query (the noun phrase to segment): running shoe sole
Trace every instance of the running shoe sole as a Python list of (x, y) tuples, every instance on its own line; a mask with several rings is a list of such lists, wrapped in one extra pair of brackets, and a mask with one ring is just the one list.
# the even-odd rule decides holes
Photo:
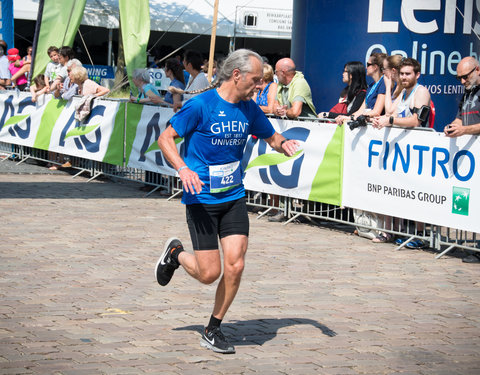
[[(164, 264), (162, 265), (162, 261), (166, 256), (168, 253), (170, 245), (174, 240), (181, 242), (178, 238), (174, 237), (172, 237), (167, 240), (165, 244), (164, 249), (156, 264), (154, 272), (155, 272), (155, 277), (158, 283), (163, 286), (167, 285), (171, 279), (176, 268), (176, 267), (170, 264)], [(168, 279), (169, 280), (163, 280), (159, 278), (159, 274), (160, 268), (161, 266), (166, 266), (171, 268), (172, 270), (170, 275), (166, 275)]]
[(235, 353), (235, 349), (228, 349), (224, 350), (216, 347), (214, 346), (205, 339), (202, 337), (200, 341), (200, 345), (203, 347), (207, 348), (215, 352), (225, 354), (233, 354)]

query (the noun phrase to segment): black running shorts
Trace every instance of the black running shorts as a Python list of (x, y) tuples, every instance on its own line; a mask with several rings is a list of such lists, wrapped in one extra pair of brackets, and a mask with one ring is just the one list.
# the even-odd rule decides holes
[(249, 232), (249, 222), (246, 201), (244, 197), (237, 200), (216, 204), (192, 204), (186, 206), (186, 217), (194, 250), (214, 250), (219, 248), (218, 243), (218, 238), (223, 238), (230, 235), (235, 235), (239, 234), (248, 236)]

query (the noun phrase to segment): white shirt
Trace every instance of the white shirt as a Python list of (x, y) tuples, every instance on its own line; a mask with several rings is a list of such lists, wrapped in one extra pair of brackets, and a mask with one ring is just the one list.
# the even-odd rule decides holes
[[(194, 80), (192, 75), (190, 75), (185, 91), (191, 91), (204, 89), (210, 85), (207, 78), (203, 72), (201, 72), (194, 78)], [(199, 94), (184, 94), (184, 99), (182, 103), (195, 96)]]
[(11, 77), (11, 73), (9, 69), (8, 70), (10, 63), (6, 55), (0, 57), (0, 79), (10, 79)]

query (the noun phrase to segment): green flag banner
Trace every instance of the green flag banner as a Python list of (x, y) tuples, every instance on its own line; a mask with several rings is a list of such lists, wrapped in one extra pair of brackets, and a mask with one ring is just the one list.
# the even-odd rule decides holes
[(148, 0), (136, 0), (133, 5), (133, 1), (123, 0), (119, 0), (120, 21), (120, 25), (122, 36), (127, 73), (130, 80), (130, 86), (132, 91), (136, 93), (137, 89), (131, 80), (133, 70), (139, 68), (145, 68), (147, 63), (146, 54), (147, 45), (150, 34), (150, 19), (149, 4)]
[(47, 65), (50, 60), (47, 51), (50, 46), (55, 46), (59, 48), (62, 46), (72, 46), (76, 34), (83, 16), (86, 0), (45, 0), (44, 3), (38, 40), (34, 65), (34, 70), (32, 78), (44, 72)]

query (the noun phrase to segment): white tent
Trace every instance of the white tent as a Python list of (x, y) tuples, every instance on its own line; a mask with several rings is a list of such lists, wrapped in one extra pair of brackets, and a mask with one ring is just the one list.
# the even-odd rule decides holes
[[(291, 39), (291, 28), (293, 0), (264, 0), (260, 1), (248, 0), (219, 0), (219, 6), (217, 36), (231, 37), (235, 36), (248, 37), (263, 37), (281, 39)], [(212, 24), (214, 0), (176, 0), (172, 1), (158, 0), (150, 0), (151, 30), (158, 31), (165, 31), (196, 34), (209, 34)], [(84, 16), (81, 24), (86, 25), (104, 27), (110, 29), (118, 29), (118, 0), (87, 0)], [(14, 0), (14, 19), (37, 20), (38, 0)]]

